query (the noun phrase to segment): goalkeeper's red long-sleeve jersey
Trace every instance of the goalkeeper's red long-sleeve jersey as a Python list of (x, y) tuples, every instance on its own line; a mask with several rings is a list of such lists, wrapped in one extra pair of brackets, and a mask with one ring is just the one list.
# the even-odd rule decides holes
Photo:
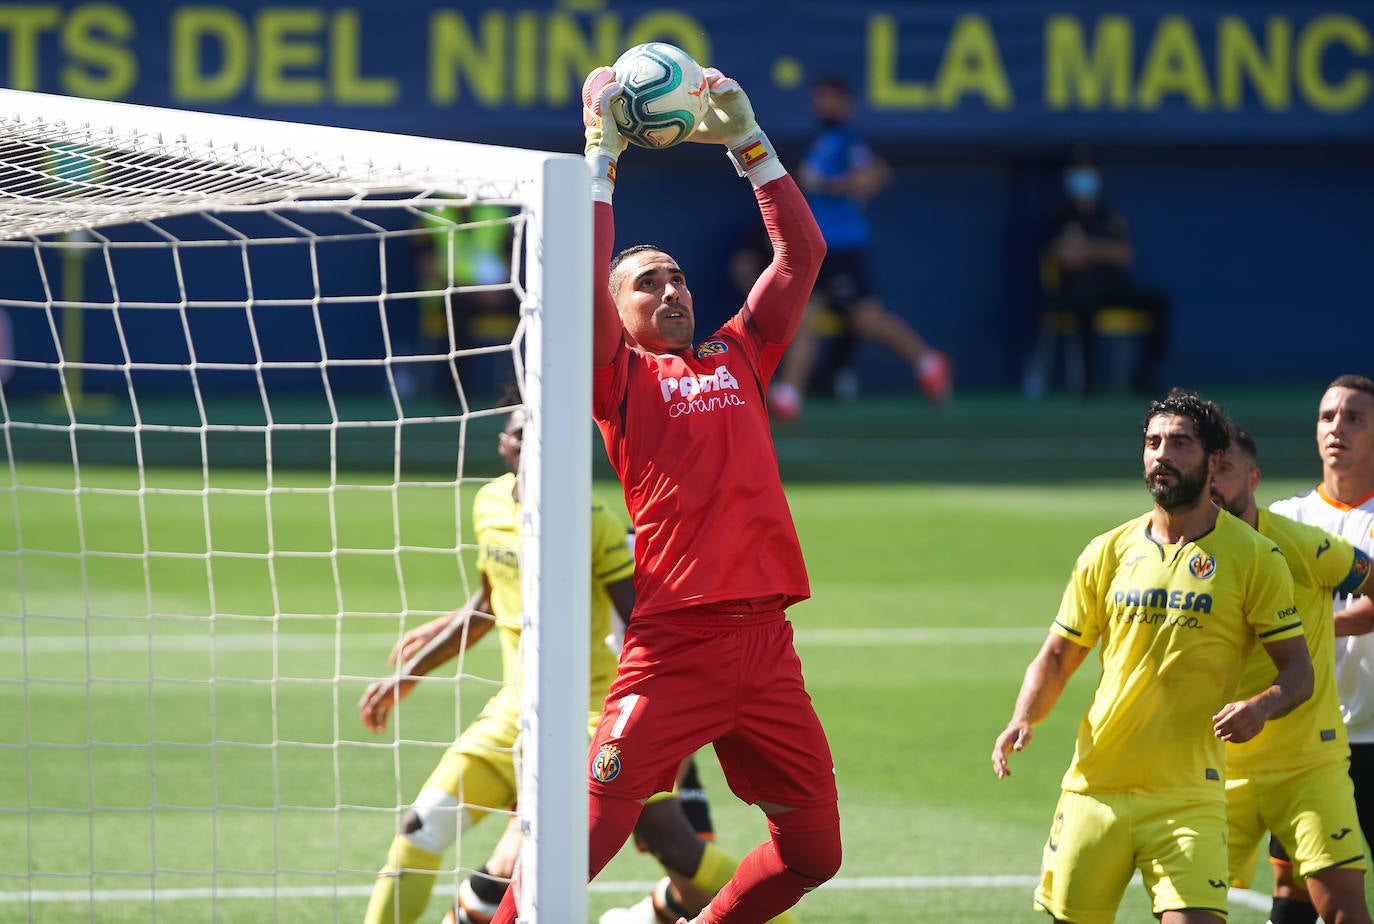
[(595, 205), (595, 350), (593, 410), (612, 465), (621, 480), (636, 536), (636, 617), (718, 605), (726, 613), (736, 601), (786, 606), (809, 596), (809, 585), (798, 538), (780, 480), (765, 399), (768, 384), (798, 324), (824, 255), (825, 245), (803, 196), (791, 177), (786, 175), (755, 190), (775, 255), (739, 311), (720, 328), (687, 350), (659, 355), (629, 344), (606, 285), (615, 232), (609, 203)]

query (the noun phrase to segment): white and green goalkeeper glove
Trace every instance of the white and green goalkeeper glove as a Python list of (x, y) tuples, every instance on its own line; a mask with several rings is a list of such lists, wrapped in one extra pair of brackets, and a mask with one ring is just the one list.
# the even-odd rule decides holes
[(748, 178), (756, 188), (782, 176), (786, 173), (769, 138), (759, 126), (748, 98), (738, 83), (714, 67), (705, 69), (710, 94), (708, 112), (689, 140), (699, 142), (723, 144), (727, 149), (727, 153), (740, 175)]
[(584, 154), (592, 172), (592, 189), (594, 201), (610, 202), (614, 191), (618, 158), (624, 151), (627, 145), (609, 111), (611, 101), (623, 91), (613, 69), (607, 66), (599, 66), (587, 76), (582, 89), (583, 117), (585, 132)]

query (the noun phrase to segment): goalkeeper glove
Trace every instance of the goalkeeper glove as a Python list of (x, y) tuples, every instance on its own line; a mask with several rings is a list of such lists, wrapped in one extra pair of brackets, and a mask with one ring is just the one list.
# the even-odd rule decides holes
[(609, 110), (612, 102), (622, 91), (612, 68), (600, 65), (587, 76), (582, 89), (583, 117), (586, 140), (584, 154), (591, 169), (593, 199), (610, 203), (614, 189), (618, 158), (627, 146)]
[(689, 140), (724, 145), (739, 175), (747, 177), (756, 188), (780, 177), (786, 173), (769, 138), (759, 126), (748, 98), (738, 83), (715, 68), (707, 68), (704, 72), (708, 82), (710, 95), (708, 112)]

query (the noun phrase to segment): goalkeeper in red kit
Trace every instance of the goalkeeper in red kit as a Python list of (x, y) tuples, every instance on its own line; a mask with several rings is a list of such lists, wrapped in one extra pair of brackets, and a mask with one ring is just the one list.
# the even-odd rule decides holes
[[(718, 330), (696, 343), (692, 296), (681, 267), (659, 246), (639, 245), (612, 256), (614, 235), (612, 200), (618, 158), (626, 146), (611, 118), (601, 118), (620, 89), (609, 67), (591, 73), (582, 91), (595, 214), (593, 373), (593, 413), (624, 491), (636, 535), (636, 600), (618, 669), (588, 755), (590, 876), (597, 875), (627, 841), (647, 797), (671, 789), (681, 760), (712, 742), (731, 790), (766, 813), (771, 838), (744, 857), (733, 877), (694, 920), (694, 924), (763, 924), (833, 876), (841, 864), (841, 844), (834, 767), (828, 743), (805, 686), (785, 608), (810, 594), (805, 564), (777, 469), (765, 398), (769, 382), (798, 325), (825, 252), (823, 239), (798, 186), (785, 171), (738, 84), (709, 69), (710, 110), (692, 140), (722, 144), (739, 173), (750, 180), (775, 254), (740, 310)], [(513, 889), (495, 921), (514, 920)]]

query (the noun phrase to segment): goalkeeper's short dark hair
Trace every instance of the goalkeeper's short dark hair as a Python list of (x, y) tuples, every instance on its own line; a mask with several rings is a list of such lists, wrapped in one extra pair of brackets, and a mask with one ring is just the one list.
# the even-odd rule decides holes
[(620, 280), (618, 269), (627, 259), (641, 253), (650, 252), (667, 253), (662, 248), (654, 244), (642, 243), (627, 247), (614, 255), (611, 261), (608, 276), (608, 288), (613, 297), (618, 291)]

